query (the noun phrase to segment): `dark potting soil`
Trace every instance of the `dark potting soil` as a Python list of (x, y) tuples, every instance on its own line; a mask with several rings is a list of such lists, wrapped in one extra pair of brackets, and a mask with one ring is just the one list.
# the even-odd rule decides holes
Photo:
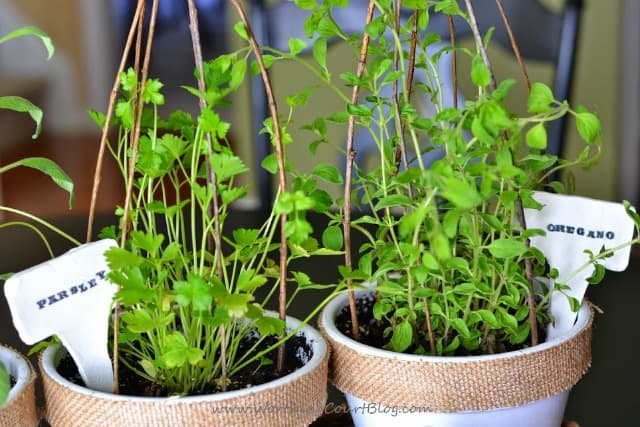
[[(237, 390), (266, 383), (290, 374), (305, 365), (313, 357), (313, 351), (305, 336), (293, 336), (286, 342), (284, 368), (282, 372), (277, 371), (275, 362), (277, 349), (269, 353), (265, 356), (275, 363), (269, 364), (261, 364), (257, 362), (244, 368), (233, 377), (227, 387), (227, 391)], [(121, 395), (159, 397), (168, 397), (167, 392), (154, 383), (138, 376), (121, 362), (119, 368), (119, 391)], [(78, 385), (85, 386), (75, 363), (68, 354), (60, 362), (57, 368), (58, 373), (68, 380)], [(257, 337), (245, 337), (239, 345), (238, 354), (241, 354), (253, 346), (257, 340)], [(264, 350), (277, 342), (277, 337), (267, 337), (259, 344), (257, 352)], [(216, 383), (212, 383), (198, 394), (210, 394), (217, 393), (222, 391)]]
[[(385, 336), (383, 331), (390, 326), (389, 322), (383, 319), (379, 321), (374, 318), (373, 313), (373, 307), (376, 301), (374, 293), (356, 297), (356, 308), (360, 337), (359, 342), (366, 345), (377, 348), (384, 349), (390, 340), (391, 335)], [(338, 313), (335, 319), (335, 324), (338, 330), (343, 334), (353, 339), (351, 314), (348, 306), (344, 306)], [(519, 350), (530, 346), (528, 341), (522, 344), (513, 345), (506, 342), (498, 346), (496, 352), (500, 353)], [(454, 356), (462, 356), (481, 355), (481, 352), (472, 352), (465, 350), (461, 345)], [(539, 342), (544, 342), (546, 335), (544, 325), (538, 324), (538, 332)], [(404, 352), (408, 354), (415, 354), (416, 346), (411, 346)], [(428, 344), (425, 342), (423, 347), (427, 348)]]

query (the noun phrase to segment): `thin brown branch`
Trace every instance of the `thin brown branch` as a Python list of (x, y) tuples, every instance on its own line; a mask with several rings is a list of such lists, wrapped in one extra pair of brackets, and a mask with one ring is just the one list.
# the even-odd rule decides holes
[[(394, 80), (392, 87), (393, 95), (392, 97), (394, 109), (395, 125), (398, 132), (398, 144), (395, 149), (394, 163), (399, 171), (401, 163), (406, 168), (408, 168), (408, 164), (405, 141), (404, 139), (405, 123), (401, 121), (398, 91), (398, 81)], [(407, 98), (411, 97), (412, 84), (415, 68), (415, 53), (417, 42), (417, 8), (414, 12), (414, 25), (412, 32), (409, 62), (408, 66), (406, 88), (407, 92)], [(395, 11), (395, 31), (399, 34), (402, 2), (401, 0), (396, 0)], [(399, 66), (399, 50), (401, 46), (394, 45), (394, 70), (398, 70)], [(413, 194), (412, 186), (409, 184), (408, 189), (409, 198), (413, 198)]]
[[(147, 80), (152, 46), (158, 7), (158, 0), (153, 0), (152, 9), (149, 24), (149, 28), (143, 66), (142, 67), (142, 74), (139, 85), (139, 94), (137, 98), (138, 104), (136, 107), (134, 131), (133, 138), (131, 142), (131, 156), (129, 166), (125, 199), (121, 224), (121, 237), (120, 246), (124, 248), (128, 231), (130, 219), (129, 217), (133, 190), (133, 184), (139, 144), (143, 104), (143, 98), (141, 94), (144, 90)], [(113, 358), (115, 378), (115, 388), (114, 392), (118, 394), (118, 385), (117, 376), (119, 352), (118, 339), (119, 341), (119, 309), (117, 305), (114, 316), (113, 347)]]
[(107, 140), (107, 136), (114, 110), (115, 102), (120, 85), (120, 74), (124, 69), (136, 32), (138, 19), (143, 15), (145, 0), (140, 0), (136, 9), (124, 48), (120, 63), (110, 95), (105, 120), (102, 131), (94, 175), (92, 192), (88, 217), (86, 243), (92, 240), (94, 220), (101, 179)]
[[(259, 67), (266, 93), (269, 107), (270, 115), (273, 121), (273, 125), (275, 146), (278, 164), (278, 178), (280, 193), (286, 192), (287, 188), (285, 170), (284, 151), (281, 130), (276, 101), (274, 96), (270, 79), (262, 57), (260, 48), (251, 28), (250, 24), (245, 12), (240, 4), (238, 0), (232, 0), (232, 3), (242, 21), (247, 33), (248, 39)], [(287, 215), (283, 213), (280, 217), (280, 281), (278, 305), (279, 307), (279, 316), (281, 320), (286, 321), (286, 308), (287, 292), (286, 288), (287, 268), (287, 241), (285, 230), (287, 219)], [(277, 369), (280, 373), (283, 369), (285, 344), (278, 346)]]
[[(345, 251), (345, 266), (349, 272), (352, 267), (351, 238), (351, 194), (353, 162), (356, 154), (353, 145), (356, 116), (350, 115), (348, 122), (346, 149), (346, 160), (343, 211), (343, 227)], [(346, 280), (348, 289), (349, 305), (352, 324), (352, 334), (354, 339), (360, 341), (359, 325), (357, 317), (357, 310), (355, 297), (355, 293), (352, 286), (352, 279), (348, 276)], [(358, 78), (361, 78), (365, 71), (368, 49), (370, 38), (366, 32), (363, 33), (362, 44), (356, 74)], [(368, 25), (372, 20), (375, 7), (375, 0), (370, 0), (368, 5), (365, 25)], [(360, 86), (355, 84), (352, 90), (351, 104), (355, 105), (358, 103)]]
[(528, 75), (517, 41), (516, 41), (509, 23), (501, 0), (495, 0), (510, 40), (511, 46), (518, 63), (523, 80), (528, 91), (532, 90), (531, 89), (531, 84)]
[(452, 15), (448, 15), (448, 21), (450, 37), (450, 41), (452, 49), (451, 53), (452, 55), (452, 64), (453, 86), (453, 108), (458, 109), (458, 93), (459, 89), (458, 76), (458, 66), (457, 61), (456, 42), (455, 27)]
[[(216, 172), (211, 166), (210, 160), (213, 156), (213, 151), (211, 137), (211, 133), (207, 132), (205, 136), (208, 156), (206, 161), (207, 179), (208, 186), (212, 187), (213, 197), (213, 201), (208, 207), (208, 217), (213, 218), (214, 224), (214, 229), (213, 236), (208, 235), (208, 245), (215, 250), (216, 268), (217, 274), (219, 278), (223, 278), (223, 259), (221, 230), (219, 212), (219, 204)], [(198, 70), (198, 89), (203, 95), (206, 90), (206, 85), (204, 77), (204, 71), (199, 32), (197, 16), (197, 10), (193, 0), (188, 0), (189, 20), (189, 25), (196, 69)], [(226, 332), (225, 325), (220, 325), (220, 331), (221, 339), (220, 350), (222, 391), (226, 391), (227, 381), (227, 366), (226, 362), (227, 352)], [(199, 109), (203, 111), (207, 108), (204, 96), (199, 96)]]

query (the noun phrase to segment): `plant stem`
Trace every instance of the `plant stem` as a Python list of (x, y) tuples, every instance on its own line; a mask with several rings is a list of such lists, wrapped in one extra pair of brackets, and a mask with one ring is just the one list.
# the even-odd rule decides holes
[[(0, 211), (4, 211), (23, 216), (31, 220), (40, 224), (49, 229), (58, 235), (64, 238), (76, 246), (80, 246), (81, 242), (69, 235), (52, 224), (40, 218), (24, 211), (0, 205)], [(0, 227), (4, 227), (7, 224), (2, 224)], [(23, 225), (27, 225), (25, 222)]]
[[(278, 179), (280, 191), (282, 193), (286, 192), (287, 187), (286, 183), (284, 150), (276, 101), (273, 92), (269, 76), (262, 57), (261, 51), (246, 15), (238, 0), (232, 0), (232, 3), (236, 10), (245, 27), (250, 44), (259, 67), (261, 76), (265, 87), (270, 113), (273, 123), (275, 146), (278, 163)], [(287, 292), (286, 288), (287, 268), (287, 243), (286, 232), (287, 214), (283, 212), (280, 216), (280, 250), (279, 254), (280, 268), (280, 285), (278, 307), (279, 316), (282, 321), (286, 321), (286, 310)], [(285, 347), (284, 344), (278, 347), (277, 369), (280, 373), (283, 369)]]

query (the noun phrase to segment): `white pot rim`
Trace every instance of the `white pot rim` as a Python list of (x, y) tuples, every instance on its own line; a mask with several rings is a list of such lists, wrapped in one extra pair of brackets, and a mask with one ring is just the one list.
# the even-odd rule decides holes
[[(531, 347), (502, 353), (468, 356), (442, 356), (420, 355), (400, 353), (374, 347), (356, 341), (340, 332), (335, 325), (335, 318), (340, 310), (348, 305), (348, 292), (344, 291), (329, 302), (321, 314), (320, 321), (323, 330), (330, 339), (355, 350), (359, 353), (370, 356), (412, 362), (428, 361), (435, 363), (464, 363), (503, 359), (544, 351), (568, 340), (575, 336), (579, 331), (588, 326), (590, 310), (588, 302), (584, 301), (579, 310), (576, 322), (570, 329), (552, 339)], [(356, 290), (356, 296), (373, 292), (373, 290)]]
[(10, 375), (16, 382), (9, 392), (7, 402), (6, 400), (5, 405), (15, 398), (20, 395), (27, 386), (35, 374), (26, 358), (16, 350), (6, 346), (0, 345), (0, 361), (5, 367)]
[[(313, 351), (311, 359), (303, 366), (291, 373), (275, 380), (243, 389), (225, 392), (192, 396), (149, 397), (122, 395), (97, 391), (72, 383), (57, 372), (57, 364), (62, 356), (64, 348), (59, 345), (47, 347), (41, 354), (41, 365), (43, 373), (58, 383), (74, 392), (110, 401), (145, 402), (143, 403), (158, 402), (192, 403), (221, 401), (245, 396), (276, 388), (293, 381), (313, 371), (320, 366), (327, 354), (327, 345), (321, 334), (315, 328), (305, 323), (296, 334), (306, 337)], [(296, 328), (303, 322), (287, 315), (286, 325), (291, 329)]]

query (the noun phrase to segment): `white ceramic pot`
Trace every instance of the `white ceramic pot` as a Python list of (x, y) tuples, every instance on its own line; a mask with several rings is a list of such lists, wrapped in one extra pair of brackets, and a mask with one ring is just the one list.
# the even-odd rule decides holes
[(570, 389), (587, 370), (591, 360), (591, 326), (593, 315), (588, 302), (581, 306), (575, 326), (564, 335), (527, 349), (492, 355), (460, 357), (438, 357), (401, 354), (360, 344), (337, 330), (334, 320), (339, 312), (348, 305), (348, 296), (343, 294), (331, 301), (320, 316), (321, 328), (331, 348), (329, 377), (346, 396), (355, 427), (391, 426), (416, 427), (560, 427)]
[[(143, 427), (180, 426), (307, 426), (323, 413), (327, 396), (327, 380), (328, 348), (320, 333), (306, 324), (299, 333), (304, 335), (313, 350), (313, 354), (303, 367), (286, 376), (270, 382), (245, 389), (214, 394), (198, 396), (159, 398), (118, 395), (95, 391), (72, 383), (64, 378), (57, 372), (56, 367), (65, 352), (62, 347), (49, 347), (43, 353), (40, 361), (45, 395), (46, 409), (45, 417), (52, 427), (127, 426)], [(290, 317), (286, 320), (289, 329), (296, 328), (300, 322)]]
[(15, 384), (11, 389), (9, 393), (8, 399), (4, 405), (0, 407), (0, 426), (23, 427), (33, 427), (37, 425), (39, 421), (36, 408), (35, 399), (35, 384), (36, 374), (29, 360), (16, 351), (7, 347), (0, 346), (0, 361), (15, 380)]

